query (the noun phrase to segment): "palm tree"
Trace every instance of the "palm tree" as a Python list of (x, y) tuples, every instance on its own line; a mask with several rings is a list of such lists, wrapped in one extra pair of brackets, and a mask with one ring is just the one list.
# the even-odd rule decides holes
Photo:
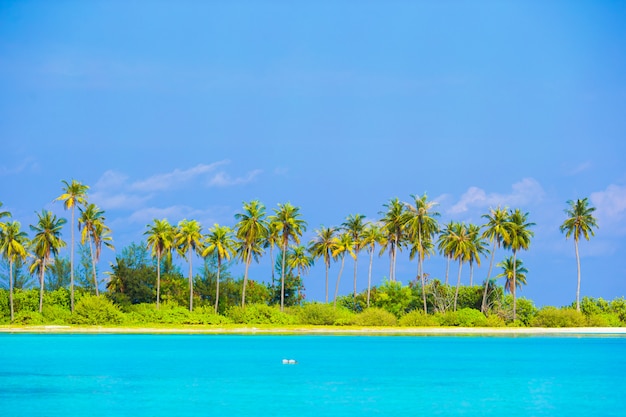
[(26, 249), (28, 245), (28, 241), (26, 233), (22, 231), (20, 223), (16, 221), (11, 221), (4, 224), (4, 227), (0, 231), (0, 253), (9, 263), (10, 316), (12, 322), (14, 318), (13, 285), (13, 266), (15, 262), (24, 261), (28, 255)]
[(354, 246), (354, 282), (353, 297), (356, 302), (357, 288), (357, 272), (358, 256), (360, 251), (363, 246), (362, 236), (365, 226), (363, 222), (365, 216), (361, 214), (357, 214), (355, 215), (349, 215), (346, 219), (342, 226), (345, 231), (351, 235)]
[(368, 223), (365, 228), (363, 232), (362, 237), (363, 246), (368, 248), (368, 251), (370, 256), (368, 274), (367, 306), (369, 308), (370, 304), (371, 286), (372, 271), (373, 259), (374, 252), (376, 244), (382, 244), (384, 237), (382, 234), (381, 229), (379, 225), (375, 223)]
[(265, 218), (265, 206), (257, 200), (254, 200), (243, 204), (243, 213), (238, 213), (234, 215), (238, 221), (236, 228), (236, 236), (239, 241), (241, 256), (245, 263), (245, 268), (242, 295), (242, 308), (245, 308), (245, 295), (248, 277), (248, 271), (253, 256), (260, 252), (260, 244), (262, 240), (268, 233), (268, 227)]
[(594, 206), (590, 208), (588, 198), (574, 200), (568, 200), (567, 203), (570, 206), (565, 211), (568, 217), (560, 227), (560, 231), (566, 233), (566, 240), (573, 235), (575, 244), (575, 250), (577, 265), (577, 280), (576, 303), (577, 311), (580, 311), (580, 290), (581, 274), (580, 259), (578, 245), (581, 235), (588, 241), (594, 234), (593, 227), (598, 228), (597, 222), (592, 213), (596, 210)]
[[(5, 217), (11, 217), (11, 213), (7, 211), (0, 211), (0, 220)], [(1, 221), (0, 222), (0, 229), (4, 229), (5, 225), (6, 224)], [(0, 202), (0, 208), (4, 205), (2, 204), (4, 203)]]
[(280, 310), (284, 312), (284, 295), (286, 258), (289, 242), (292, 241), (296, 244), (300, 244), (300, 238), (302, 234), (306, 229), (306, 222), (300, 218), (299, 208), (295, 207), (289, 203), (279, 204), (277, 209), (274, 209), (274, 215), (270, 217), (270, 224), (275, 224), (281, 243), (282, 256), (281, 275), (281, 301)]
[(514, 211), (509, 211), (509, 221), (506, 225), (508, 234), (508, 239), (504, 240), (504, 247), (513, 251), (513, 283), (512, 287), (513, 301), (513, 321), (516, 321), (516, 271), (517, 269), (515, 263), (516, 263), (517, 253), (520, 250), (527, 250), (529, 247), (531, 238), (534, 234), (530, 229), (534, 224), (527, 221), (528, 213), (522, 213), (519, 208)]
[(413, 245), (412, 254), (418, 253), (418, 276), (421, 280), (424, 313), (427, 311), (425, 279), (423, 269), (423, 261), (425, 253), (429, 253), (433, 246), (432, 241), (434, 236), (439, 230), (439, 226), (436, 219), (440, 214), (432, 209), (438, 204), (432, 201), (428, 201), (426, 193), (421, 197), (413, 195), (411, 196), (414, 200), (415, 204), (405, 203), (407, 210), (407, 226), (409, 238)]
[(148, 230), (144, 234), (147, 238), (147, 247), (151, 250), (152, 256), (156, 256), (157, 260), (157, 280), (156, 303), (156, 309), (160, 308), (161, 259), (164, 254), (171, 254), (171, 250), (174, 244), (175, 232), (175, 228), (165, 219), (160, 220), (154, 219), (152, 224), (147, 225)]
[(496, 265), (502, 268), (503, 272), (497, 275), (496, 278), (500, 278), (504, 277), (506, 279), (505, 284), (505, 290), (511, 293), (515, 293), (514, 286), (521, 289), (522, 285), (526, 285), (526, 277), (527, 269), (524, 267), (521, 259), (516, 259), (512, 256), (509, 256)]
[(390, 281), (396, 281), (395, 270), (397, 252), (401, 247), (405, 234), (406, 214), (404, 205), (400, 202), (398, 198), (393, 198), (383, 206), (387, 208), (387, 211), (383, 213), (383, 218), (381, 219), (383, 226), (383, 232), (386, 238), (390, 256)]
[(298, 299), (300, 299), (300, 289), (302, 286), (302, 274), (308, 273), (310, 269), (313, 264), (313, 257), (308, 255), (306, 247), (302, 245), (298, 245), (296, 246), (292, 246), (290, 251), (287, 256), (287, 262), (288, 266), (291, 270), (296, 269), (298, 272), (298, 282), (300, 283), (298, 289)]
[(215, 313), (218, 313), (220, 274), (222, 260), (230, 260), (235, 253), (235, 241), (233, 237), (233, 232), (230, 227), (214, 224), (205, 239), (204, 244), (205, 249), (203, 250), (202, 255), (204, 257), (211, 255), (215, 255), (217, 259), (216, 295), (215, 300)]
[(192, 266), (193, 252), (200, 253), (202, 250), (202, 242), (201, 225), (195, 220), (190, 220), (184, 219), (179, 222), (175, 236), (175, 245), (178, 249), (180, 255), (187, 258), (189, 266), (189, 272), (188, 276), (190, 293), (189, 304), (189, 311), (193, 311), (193, 285)]
[(87, 193), (89, 186), (83, 184), (78, 181), (73, 179), (70, 184), (64, 180), (62, 181), (65, 186), (61, 195), (54, 200), (57, 201), (63, 201), (65, 210), (71, 210), (71, 237), (70, 260), (70, 299), (71, 311), (74, 312), (74, 245), (75, 241), (74, 237), (75, 219), (75, 207), (78, 205), (85, 204)]
[[(104, 211), (99, 209), (96, 205), (91, 203), (86, 205), (84, 208), (79, 207), (80, 215), (78, 221), (78, 228), (81, 233), (81, 244), (85, 245), (85, 241), (89, 241), (93, 277), (95, 288), (96, 296), (99, 296), (99, 292), (96, 269), (96, 264), (101, 252), (101, 247), (103, 243), (108, 247), (113, 248), (111, 243), (110, 230), (104, 223)], [(94, 244), (96, 247), (94, 252)]]
[(42, 213), (37, 213), (38, 219), (37, 225), (30, 225), (30, 229), (36, 234), (31, 242), (36, 260), (31, 268), (31, 272), (37, 271), (39, 273), (40, 289), (39, 311), (41, 314), (43, 307), (44, 283), (45, 272), (51, 256), (57, 256), (60, 248), (66, 247), (66, 243), (61, 238), (61, 230), (67, 219), (59, 218), (54, 214), (49, 211), (42, 210)]
[(268, 229), (267, 234), (263, 240), (263, 249), (269, 249), (270, 260), (271, 266), (271, 279), (272, 285), (274, 285), (275, 279), (275, 270), (274, 266), (275, 264), (275, 260), (273, 255), (273, 251), (274, 247), (278, 246), (279, 238), (279, 233), (276, 223), (268, 223)]
[(328, 303), (329, 275), (330, 262), (333, 257), (332, 254), (335, 244), (335, 235), (336, 229), (332, 227), (326, 227), (322, 226), (321, 228), (315, 231), (315, 236), (309, 245), (309, 250), (314, 258), (318, 258), (323, 257), (325, 266), (325, 302)]
[(451, 253), (453, 258), (459, 261), (459, 268), (454, 301), (454, 311), (456, 311), (459, 290), (461, 279), (462, 266), (464, 262), (469, 261), (471, 249), (471, 238), (468, 227), (463, 223), (453, 223), (451, 230), (447, 250)]
[(491, 252), (491, 256), (488, 273), (485, 282), (485, 289), (483, 293), (483, 297), (481, 307), (481, 311), (485, 314), (487, 307), (487, 296), (489, 287), (496, 248), (500, 248), (504, 241), (509, 238), (508, 233), (509, 212), (507, 208), (498, 207), (495, 209), (490, 209), (490, 213), (482, 215), (483, 218), (487, 219), (487, 223), (482, 226), (485, 230), (481, 236), (494, 243)]
[(349, 253), (352, 258), (355, 259), (354, 247), (354, 243), (351, 234), (344, 232), (340, 236), (335, 238), (334, 246), (332, 254), (333, 258), (341, 257), (341, 266), (336, 283), (336, 287), (334, 297), (334, 307), (336, 307), (340, 281), (344, 266), (345, 262), (345, 254)]
[(470, 286), (473, 286), (473, 265), (475, 262), (479, 268), (481, 264), (481, 257), (487, 253), (486, 243), (484, 239), (480, 234), (481, 227), (474, 224), (469, 224), (468, 228), (468, 232), (470, 236), (471, 240), (470, 250), (469, 254), (470, 276)]
[(437, 246), (439, 253), (445, 257), (447, 261), (446, 263), (445, 284), (448, 285), (449, 279), (449, 273), (450, 263), (453, 258), (452, 246), (453, 234), (453, 230), (456, 222), (450, 221), (441, 232), (437, 240)]

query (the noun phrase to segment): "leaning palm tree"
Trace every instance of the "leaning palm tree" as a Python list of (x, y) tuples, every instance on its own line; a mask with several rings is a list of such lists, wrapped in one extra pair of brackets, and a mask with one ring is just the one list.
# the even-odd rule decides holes
[(13, 274), (13, 266), (15, 262), (24, 261), (28, 255), (26, 248), (28, 245), (28, 239), (26, 233), (22, 231), (20, 223), (16, 221), (11, 221), (4, 224), (4, 227), (0, 231), (0, 253), (9, 263), (9, 287), (10, 309), (10, 317), (12, 322), (14, 319), (14, 310), (13, 289), (14, 285)]
[(487, 295), (491, 280), (491, 276), (495, 252), (497, 248), (500, 248), (504, 241), (509, 238), (508, 233), (509, 212), (507, 208), (498, 207), (495, 209), (490, 209), (490, 213), (481, 216), (487, 220), (487, 223), (482, 226), (485, 229), (482, 235), (483, 238), (493, 242), (493, 246), (491, 252), (491, 257), (485, 285), (481, 307), (481, 311), (485, 313), (487, 309)]
[(309, 251), (314, 258), (323, 258), (325, 267), (325, 302), (328, 303), (329, 276), (330, 262), (333, 257), (332, 254), (335, 244), (335, 235), (336, 229), (332, 227), (326, 227), (322, 226), (321, 228), (315, 231), (315, 236), (309, 244)]
[(160, 220), (154, 219), (152, 224), (147, 225), (148, 230), (143, 234), (147, 236), (147, 247), (151, 250), (152, 256), (156, 256), (157, 260), (157, 279), (156, 302), (156, 308), (160, 309), (160, 292), (161, 270), (161, 259), (164, 254), (170, 255), (174, 244), (175, 232), (175, 228), (165, 219)]
[(515, 264), (517, 257), (517, 252), (520, 250), (527, 250), (529, 247), (531, 238), (534, 234), (530, 229), (530, 227), (534, 226), (534, 223), (528, 222), (528, 213), (522, 213), (519, 208), (514, 211), (510, 211), (509, 216), (510, 221), (507, 224), (508, 239), (504, 240), (504, 247), (507, 249), (511, 249), (513, 253), (513, 283), (512, 287), (513, 303), (513, 321), (516, 321), (516, 271), (517, 269)]
[(205, 239), (204, 244), (204, 249), (201, 256), (206, 257), (213, 254), (217, 260), (216, 292), (215, 301), (215, 313), (218, 313), (220, 282), (220, 273), (222, 260), (230, 260), (235, 253), (235, 241), (233, 237), (233, 232), (230, 227), (214, 224)]
[(195, 220), (189, 220), (185, 219), (180, 221), (177, 228), (175, 238), (175, 245), (177, 248), (180, 255), (187, 258), (189, 269), (188, 277), (190, 294), (189, 297), (189, 311), (193, 311), (193, 286), (192, 261), (194, 252), (201, 253), (202, 249), (202, 242), (201, 225)]
[(580, 259), (578, 245), (581, 236), (588, 240), (594, 235), (593, 227), (598, 228), (597, 222), (593, 215), (596, 207), (589, 206), (588, 198), (574, 201), (570, 200), (566, 202), (570, 207), (564, 211), (568, 217), (560, 227), (560, 231), (566, 233), (566, 239), (573, 235), (574, 239), (577, 265), (577, 280), (576, 303), (577, 311), (580, 311), (580, 290), (581, 274)]
[(401, 247), (403, 239), (405, 236), (405, 227), (407, 219), (404, 205), (400, 202), (398, 198), (394, 198), (384, 205), (387, 209), (383, 214), (381, 221), (383, 225), (383, 232), (386, 238), (389, 249), (390, 261), (390, 271), (389, 275), (390, 281), (396, 281), (395, 271), (397, 252)]
[(51, 256), (57, 256), (60, 249), (66, 246), (66, 242), (61, 239), (61, 230), (67, 219), (59, 218), (54, 214), (49, 211), (44, 210), (40, 213), (37, 213), (38, 221), (36, 225), (30, 225), (30, 229), (36, 234), (31, 242), (35, 258), (35, 262), (31, 268), (31, 273), (36, 270), (39, 274), (40, 288), (39, 313), (43, 311), (44, 278)]
[(332, 254), (333, 258), (341, 257), (341, 265), (336, 284), (333, 306), (336, 307), (340, 281), (344, 266), (345, 262), (345, 254), (348, 253), (353, 258), (355, 258), (354, 247), (354, 243), (350, 234), (344, 231), (339, 237), (335, 237), (335, 243)]
[[(102, 244), (112, 248), (111, 239), (109, 235), (110, 229), (104, 225), (104, 211), (99, 209), (95, 204), (91, 203), (79, 208), (80, 215), (78, 221), (78, 228), (81, 233), (81, 245), (88, 241), (90, 250), (92, 270), (96, 296), (99, 296), (98, 282), (97, 279), (96, 264), (100, 254)], [(94, 249), (94, 244), (96, 248)]]
[(440, 214), (432, 209), (438, 204), (433, 201), (428, 201), (428, 197), (425, 193), (422, 197), (414, 195), (410, 196), (414, 199), (414, 204), (405, 203), (407, 211), (407, 221), (406, 225), (409, 239), (413, 245), (413, 254), (418, 254), (418, 276), (421, 281), (424, 311), (427, 312), (427, 307), (425, 285), (425, 280), (423, 268), (423, 262), (425, 254), (428, 253), (428, 248), (433, 246), (432, 242), (434, 237), (439, 231), (439, 226), (436, 219)]
[(527, 269), (524, 267), (521, 259), (516, 259), (512, 256), (509, 256), (496, 265), (502, 268), (503, 272), (497, 275), (496, 278), (500, 278), (504, 277), (506, 280), (504, 289), (511, 293), (515, 293), (514, 287), (522, 289), (522, 285), (526, 285), (526, 277)]
[(242, 259), (245, 263), (245, 268), (242, 295), (242, 308), (245, 308), (245, 296), (248, 277), (248, 270), (253, 257), (260, 252), (260, 248), (262, 241), (268, 233), (268, 229), (267, 222), (265, 218), (265, 206), (257, 200), (245, 203), (244, 201), (243, 212), (235, 214), (235, 217), (238, 221), (236, 228), (236, 236), (239, 242), (240, 254)]
[(287, 251), (289, 243), (292, 240), (296, 245), (300, 243), (300, 238), (306, 229), (306, 222), (300, 218), (299, 208), (295, 207), (289, 203), (279, 204), (277, 209), (274, 209), (274, 215), (270, 216), (270, 224), (274, 224), (277, 230), (280, 239), (282, 255), (281, 274), (281, 299), (280, 310), (284, 311), (285, 272)]
[(57, 201), (63, 201), (65, 210), (71, 210), (71, 236), (70, 259), (70, 301), (71, 311), (74, 312), (74, 247), (75, 241), (74, 237), (75, 219), (75, 209), (77, 205), (81, 205), (86, 203), (87, 192), (89, 188), (89, 186), (83, 184), (78, 181), (73, 179), (70, 184), (64, 180), (62, 181), (65, 186), (61, 195), (54, 200)]
[(379, 224), (375, 223), (368, 223), (365, 228), (362, 235), (362, 240), (364, 247), (367, 247), (370, 256), (369, 263), (368, 276), (367, 303), (368, 309), (370, 305), (371, 287), (372, 271), (373, 259), (375, 247), (378, 244), (384, 243), (384, 237), (381, 231)]
[(365, 226), (363, 219), (366, 217), (360, 213), (355, 215), (349, 215), (344, 223), (342, 223), (342, 228), (351, 235), (354, 246), (354, 254), (355, 252), (354, 260), (353, 297), (356, 302), (357, 288), (357, 272), (358, 256), (360, 251), (364, 246), (362, 238)]

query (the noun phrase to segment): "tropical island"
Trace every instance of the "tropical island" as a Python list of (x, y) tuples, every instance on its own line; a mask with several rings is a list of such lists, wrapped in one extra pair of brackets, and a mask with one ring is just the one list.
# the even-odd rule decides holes
[[(97, 265), (103, 248), (113, 248), (112, 230), (107, 226), (105, 212), (88, 200), (88, 186), (74, 180), (66, 182), (57, 199), (70, 214), (70, 222), (45, 209), (38, 213), (38, 223), (29, 225), (31, 237), (7, 211), (0, 212), (0, 249), (6, 272), (7, 289), (0, 289), (0, 323), (11, 330), (18, 326), (37, 326), (44, 331), (62, 330), (71, 325), (162, 329), (200, 329), (204, 331), (237, 331), (259, 325), (263, 331), (320, 331), (320, 326), (330, 326), (331, 330), (356, 331), (370, 327), (395, 331), (411, 328), (601, 328), (626, 326), (626, 300), (622, 296), (611, 301), (580, 295), (579, 240), (592, 238), (597, 224), (587, 198), (569, 201), (561, 230), (567, 238), (573, 238), (578, 267), (576, 300), (569, 306), (537, 308), (531, 300), (517, 296), (515, 291), (526, 284), (527, 271), (519, 254), (529, 250), (535, 225), (521, 209), (495, 208), (484, 214), (485, 224), (479, 225), (452, 221), (444, 225), (439, 224), (436, 204), (425, 195), (412, 197), (411, 203), (394, 198), (384, 204), (380, 219), (370, 223), (360, 214), (350, 214), (343, 223), (334, 227), (319, 227), (310, 242), (301, 242), (307, 225), (298, 208), (286, 202), (269, 212), (260, 201), (245, 202), (232, 227), (215, 224), (204, 233), (198, 221), (183, 219), (175, 226), (166, 219), (156, 219), (145, 227), (144, 242), (127, 245), (116, 257), (106, 280), (99, 277)], [(316, 262), (325, 268), (325, 301), (305, 301), (305, 275)], [(417, 267), (417, 274), (405, 285), (396, 276), (395, 264), (398, 250), (408, 250)], [(389, 254), (389, 276), (378, 286), (372, 285), (372, 264), (375, 255)], [(270, 256), (273, 267), (264, 280), (253, 280), (247, 275), (250, 263), (262, 256)], [(430, 279), (425, 264), (430, 256), (444, 256), (448, 263), (445, 279)], [(369, 260), (366, 290), (358, 291), (357, 276), (359, 252), (367, 252)], [(339, 285), (347, 260), (353, 262), (353, 294), (339, 294)], [(484, 282), (472, 283), (472, 268), (489, 258), (489, 270)], [(332, 293), (329, 269), (332, 262), (341, 264)], [(234, 277), (229, 269), (237, 261), (245, 266), (244, 277)], [(470, 285), (461, 285), (461, 272), (466, 264), (470, 270)], [(204, 262), (198, 273), (193, 272), (193, 259), (199, 257)], [(174, 261), (177, 257), (188, 266), (187, 277)], [(65, 226), (72, 230), (69, 243), (61, 234)], [(59, 255), (69, 245), (69, 260)], [(450, 271), (450, 263), (457, 267), (456, 279)]]

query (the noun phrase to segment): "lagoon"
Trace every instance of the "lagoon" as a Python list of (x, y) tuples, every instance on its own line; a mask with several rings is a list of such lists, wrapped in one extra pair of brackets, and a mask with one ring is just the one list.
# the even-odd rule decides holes
[[(149, 416), (153, 417), (188, 416), (479, 416), (623, 416), (626, 408), (626, 339), (623, 335), (603, 336), (477, 336), (215, 335), (176, 335), (0, 334), (0, 408), (5, 416)], [(295, 365), (283, 365), (283, 359), (296, 359)]]

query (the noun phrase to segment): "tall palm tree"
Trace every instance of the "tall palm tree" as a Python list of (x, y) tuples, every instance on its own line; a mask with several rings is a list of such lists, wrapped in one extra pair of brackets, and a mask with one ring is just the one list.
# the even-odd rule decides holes
[(422, 196), (411, 195), (414, 200), (414, 205), (409, 203), (405, 203), (407, 210), (407, 225), (408, 236), (413, 245), (413, 255), (418, 254), (418, 276), (421, 280), (424, 312), (427, 312), (426, 293), (425, 280), (423, 268), (423, 260), (426, 253), (430, 253), (428, 249), (433, 247), (433, 238), (435, 234), (439, 232), (439, 226), (436, 219), (440, 214), (432, 209), (438, 204), (433, 201), (429, 201), (426, 193)]
[(383, 225), (383, 232), (386, 236), (387, 244), (389, 248), (390, 260), (390, 281), (396, 281), (395, 271), (397, 252), (401, 247), (405, 234), (406, 214), (404, 205), (400, 202), (398, 198), (394, 198), (384, 205), (387, 209), (383, 214), (381, 221)]
[(452, 253), (452, 258), (459, 261), (459, 268), (454, 301), (454, 309), (456, 312), (459, 289), (461, 280), (462, 265), (465, 262), (469, 261), (471, 248), (471, 238), (468, 227), (463, 223), (454, 223), (451, 230), (450, 238), (447, 249)]
[(235, 241), (233, 237), (233, 232), (230, 227), (214, 224), (205, 239), (204, 244), (204, 249), (201, 256), (206, 257), (213, 254), (217, 259), (216, 295), (215, 300), (215, 313), (218, 313), (220, 282), (220, 273), (222, 260), (230, 260), (235, 253)]
[(362, 236), (365, 228), (365, 224), (362, 220), (366, 217), (361, 214), (356, 214), (354, 215), (349, 215), (344, 223), (342, 223), (342, 228), (351, 235), (354, 246), (354, 276), (353, 280), (354, 282), (353, 297), (356, 302), (357, 288), (357, 273), (358, 255), (363, 246)]
[(329, 275), (330, 262), (333, 257), (332, 254), (335, 244), (335, 235), (336, 229), (332, 227), (326, 227), (322, 226), (321, 228), (315, 231), (315, 236), (311, 241), (309, 245), (309, 250), (314, 258), (323, 258), (325, 267), (325, 302), (328, 303)]
[(589, 206), (588, 198), (573, 200), (566, 201), (569, 206), (565, 211), (568, 217), (560, 227), (560, 231), (566, 233), (566, 239), (573, 235), (575, 244), (575, 250), (577, 265), (577, 280), (576, 303), (577, 311), (580, 311), (580, 290), (581, 274), (580, 259), (578, 245), (581, 236), (588, 240), (594, 235), (593, 227), (598, 228), (597, 222), (593, 215), (596, 207)]
[(282, 256), (281, 275), (281, 301), (280, 310), (284, 311), (285, 272), (287, 251), (289, 243), (292, 240), (296, 245), (300, 243), (300, 238), (306, 229), (306, 222), (300, 218), (299, 208), (295, 207), (289, 203), (279, 204), (277, 209), (274, 209), (274, 215), (270, 217), (270, 224), (274, 224), (277, 230), (281, 243)]
[(39, 312), (41, 313), (43, 309), (44, 281), (45, 273), (51, 256), (57, 256), (60, 249), (66, 246), (66, 242), (61, 239), (61, 233), (63, 225), (67, 222), (66, 219), (59, 218), (54, 214), (43, 209), (41, 213), (37, 213), (38, 221), (36, 225), (30, 225), (30, 229), (36, 234), (31, 242), (36, 261), (31, 268), (31, 272), (37, 271), (39, 273), (40, 289)]
[(437, 242), (437, 248), (440, 254), (446, 258), (446, 263), (445, 284), (448, 285), (449, 279), (449, 273), (450, 263), (453, 258), (452, 244), (453, 236), (453, 230), (455, 226), (455, 222), (451, 221), (446, 224), (444, 228), (439, 235)]
[(176, 232), (175, 239), (175, 244), (181, 256), (186, 257), (189, 265), (189, 271), (188, 276), (190, 293), (189, 304), (189, 311), (193, 311), (193, 286), (192, 263), (194, 252), (201, 253), (202, 249), (202, 242), (201, 225), (195, 220), (190, 220), (184, 219), (179, 222)]
[(13, 266), (15, 262), (24, 261), (27, 257), (28, 238), (25, 232), (21, 231), (21, 226), (19, 222), (15, 221), (11, 221), (4, 224), (4, 227), (0, 231), (0, 253), (9, 263), (10, 316), (12, 321), (14, 320), (13, 279)]
[(170, 255), (174, 244), (175, 232), (175, 228), (165, 219), (160, 220), (154, 219), (152, 224), (147, 225), (148, 230), (144, 234), (147, 238), (147, 247), (151, 250), (152, 256), (156, 256), (157, 260), (157, 280), (156, 303), (156, 308), (160, 309), (160, 292), (161, 270), (161, 259), (164, 254)]
[(524, 267), (521, 259), (514, 259), (513, 256), (509, 256), (496, 265), (502, 268), (503, 272), (497, 275), (496, 278), (500, 278), (504, 277), (506, 279), (505, 284), (505, 291), (512, 293), (514, 292), (513, 287), (522, 289), (522, 285), (526, 285), (526, 277), (527, 269)]
[(313, 257), (308, 255), (306, 247), (302, 245), (298, 245), (296, 246), (292, 246), (287, 256), (287, 262), (288, 266), (291, 270), (296, 269), (298, 274), (298, 280), (299, 284), (298, 291), (298, 299), (300, 299), (300, 290), (302, 286), (302, 275), (308, 273), (310, 269), (313, 264)]
[(341, 257), (341, 265), (336, 284), (335, 292), (334, 297), (334, 301), (333, 305), (336, 307), (340, 281), (344, 266), (345, 262), (345, 254), (348, 253), (354, 260), (355, 256), (354, 249), (354, 243), (351, 234), (344, 232), (339, 237), (335, 237), (335, 243), (332, 254), (333, 258)]
[(275, 282), (275, 260), (273, 254), (273, 248), (279, 245), (279, 232), (276, 223), (271, 223), (271, 221), (268, 225), (267, 235), (263, 239), (263, 248), (269, 250), (271, 269), (271, 280), (273, 286)]
[(473, 266), (475, 262), (479, 268), (481, 265), (481, 259), (488, 251), (485, 240), (480, 233), (481, 228), (477, 225), (473, 224), (469, 224), (468, 228), (468, 232), (471, 238), (471, 242), (469, 255), (470, 277), (470, 286), (473, 286)]
[(369, 261), (368, 278), (367, 302), (367, 306), (369, 309), (370, 303), (371, 287), (372, 269), (375, 246), (382, 243), (384, 239), (380, 226), (376, 223), (369, 222), (366, 226), (363, 232), (362, 237), (363, 246), (368, 248), (368, 250), (370, 257)]
[[(95, 204), (91, 203), (85, 205), (85, 207), (79, 207), (79, 211), (78, 228), (81, 233), (81, 245), (88, 241), (90, 250), (91, 257), (92, 271), (95, 288), (96, 296), (99, 296), (99, 292), (96, 269), (96, 264), (100, 254), (102, 243), (111, 248), (112, 246), (110, 235), (110, 230), (104, 223), (105, 219), (103, 210), (99, 209)], [(94, 252), (94, 244), (96, 248)]]
[(268, 231), (267, 222), (265, 218), (265, 206), (257, 200), (249, 202), (244, 202), (243, 213), (238, 213), (234, 215), (238, 221), (236, 228), (236, 236), (239, 241), (241, 257), (245, 264), (245, 268), (242, 295), (242, 308), (245, 308), (245, 295), (248, 277), (248, 270), (253, 257), (260, 252), (260, 246), (263, 238), (267, 235)]
[(528, 213), (522, 213), (519, 208), (509, 212), (509, 221), (507, 224), (508, 239), (504, 240), (504, 247), (507, 249), (511, 249), (513, 253), (513, 283), (512, 287), (513, 301), (513, 321), (516, 321), (516, 273), (517, 269), (516, 266), (517, 252), (520, 250), (527, 250), (529, 247), (531, 238), (535, 234), (529, 229), (536, 224), (528, 222)]
[(503, 242), (509, 238), (508, 233), (509, 212), (507, 208), (498, 207), (495, 209), (491, 208), (489, 214), (485, 214), (481, 217), (487, 219), (487, 223), (481, 227), (485, 228), (482, 237), (487, 239), (494, 244), (491, 251), (491, 256), (488, 273), (485, 282), (485, 287), (481, 307), (481, 311), (485, 314), (487, 307), (487, 296), (490, 283), (495, 251), (502, 246)]
[(75, 240), (74, 236), (75, 222), (75, 209), (77, 205), (81, 205), (86, 203), (87, 192), (90, 186), (85, 185), (78, 181), (73, 179), (70, 184), (64, 180), (61, 182), (65, 185), (63, 188), (63, 193), (54, 200), (57, 201), (63, 201), (65, 210), (71, 210), (71, 236), (70, 259), (70, 299), (71, 311), (74, 312), (74, 250)]

